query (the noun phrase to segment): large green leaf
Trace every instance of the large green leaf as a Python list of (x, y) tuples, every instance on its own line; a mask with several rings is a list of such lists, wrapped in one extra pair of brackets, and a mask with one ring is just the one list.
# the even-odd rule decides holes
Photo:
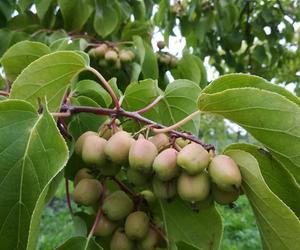
[[(294, 176), (299, 184), (300, 180), (300, 107), (295, 102), (291, 101), (292, 97), (286, 93), (280, 94), (278, 89), (276, 92), (258, 88), (247, 87), (235, 88), (231, 88), (229, 83), (229, 89), (220, 91), (215, 87), (217, 92), (207, 93), (205, 89), (200, 95), (198, 99), (198, 106), (201, 111), (221, 115), (226, 118), (231, 120), (244, 128), (267, 147), (274, 157), (290, 171)], [(248, 77), (252, 78), (254, 86), (257, 78)], [(231, 81), (234, 82), (236, 78), (233, 74)], [(261, 86), (258, 82), (256, 84)]]
[(93, 238), (89, 240), (85, 237), (77, 236), (79, 237), (74, 237), (67, 240), (64, 244), (57, 248), (55, 249), (58, 250), (103, 250), (103, 248), (97, 244)]
[(31, 63), (28, 67), (23, 70), (13, 84), (10, 95), (10, 98), (21, 99), (25, 100), (31, 103), (33, 106), (38, 107), (38, 98), (42, 98), (47, 97), (48, 101), (48, 107), (51, 112), (59, 110), (65, 93), (70, 84), (71, 81), (76, 75), (87, 67), (87, 62), (84, 57), (75, 52), (63, 51), (50, 54), (44, 56)]
[(4, 69), (7, 78), (12, 81), (16, 79), (23, 69), (27, 67), (29, 64), (42, 56), (50, 53), (49, 47), (42, 43), (29, 41), (23, 41), (14, 45), (7, 50), (1, 59), (1, 63)]
[(213, 94), (227, 89), (231, 89), (249, 87), (266, 90), (268, 91), (275, 92), (286, 97), (287, 99), (300, 105), (300, 99), (285, 89), (275, 84), (272, 84), (266, 80), (258, 76), (236, 73), (234, 74), (229, 74), (222, 76), (215, 80), (204, 89), (203, 89), (202, 93)]
[(0, 232), (1, 248), (6, 249), (27, 249), (28, 238), (36, 235), (36, 229), (41, 212), (42, 202), (46, 197), (48, 185), (63, 167), (67, 161), (68, 155), (67, 147), (57, 128), (54, 120), (45, 106), (43, 115), (38, 114), (32, 105), (24, 101), (18, 100), (7, 100), (0, 102), (0, 191)]
[(45, 16), (50, 6), (53, 1), (54, 0), (34, 0), (35, 6), (36, 6), (37, 14), (40, 19), (43, 19)]
[(110, 96), (106, 90), (98, 83), (92, 80), (83, 80), (76, 83), (75, 89), (71, 92), (73, 92), (72, 96), (76, 97), (81, 96), (85, 96), (90, 98), (96, 102), (102, 107), (109, 107), (112, 102), (112, 100)]
[(100, 36), (105, 37), (112, 33), (116, 28), (118, 26), (119, 20), (119, 16), (118, 11), (114, 8), (119, 5), (111, 6), (111, 1), (103, 0), (94, 1), (96, 2), (96, 8), (93, 25), (95, 30)]
[[(161, 92), (158, 87), (157, 81), (151, 79), (147, 79), (139, 82), (140, 83), (134, 82), (127, 86), (124, 95), (123, 107), (127, 110), (131, 111), (135, 111), (141, 109), (145, 107), (153, 101), (153, 100), (159, 96), (159, 92)], [(143, 115), (148, 118), (157, 121), (155, 122), (160, 122), (160, 119), (157, 107), (154, 107)]]
[(298, 218), (300, 218), (300, 188), (295, 179), (276, 159), (274, 159), (270, 153), (262, 148), (261, 147), (249, 144), (233, 144), (226, 148), (227, 150), (238, 149), (245, 151), (249, 153), (254, 156), (258, 163), (260, 168), (261, 173), (264, 179), (268, 186), (272, 191), (275, 194), (287, 205), (294, 211)]
[[(219, 249), (220, 243), (222, 236), (222, 222), (221, 217), (214, 206), (203, 209), (198, 212), (193, 211), (189, 206), (182, 201), (178, 200), (172, 202), (160, 201), (160, 206), (165, 228), (166, 234), (169, 240), (175, 242), (180, 244), (178, 245), (189, 245), (195, 248), (184, 248), (187, 249), (195, 249), (208, 250)], [(184, 244), (179, 242), (184, 242)]]
[(80, 30), (94, 10), (92, 0), (84, 1), (86, 0), (71, 0), (73, 1), (65, 0), (58, 0), (58, 3), (64, 19), (64, 24), (67, 30)]
[[(196, 101), (201, 89), (197, 84), (191, 81), (187, 80), (180, 79), (173, 82), (167, 85), (165, 92), (164, 99), (160, 102), (159, 106), (159, 110), (163, 124), (168, 126), (173, 124), (181, 120), (197, 110), (197, 106)], [(200, 116), (197, 116), (180, 128), (190, 132), (197, 135), (199, 130)]]
[(241, 171), (243, 180), (242, 184), (242, 188), (249, 200), (254, 212), (265, 249), (272, 250), (294, 250), (299, 249), (300, 241), (300, 222), (294, 213), (270, 190), (262, 177), (258, 163), (254, 157), (250, 153), (240, 150), (225, 150), (225, 153), (234, 159), (239, 166)]

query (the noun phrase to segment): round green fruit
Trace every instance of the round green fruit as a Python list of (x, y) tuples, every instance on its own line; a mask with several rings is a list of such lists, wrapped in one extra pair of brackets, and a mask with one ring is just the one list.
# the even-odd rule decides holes
[(180, 137), (176, 139), (175, 142), (180, 148), (184, 148), (186, 146), (190, 143), (190, 140), (184, 139)]
[(122, 63), (126, 63), (130, 62), (134, 59), (135, 55), (132, 51), (128, 50), (121, 50), (119, 54), (120, 59)]
[(156, 198), (154, 194), (151, 190), (144, 190), (140, 192), (140, 194), (148, 204), (151, 204), (155, 202)]
[(135, 250), (134, 242), (127, 238), (127, 237), (123, 229), (122, 228), (118, 228), (120, 229), (116, 230), (111, 240), (110, 246), (110, 250)]
[(147, 184), (148, 180), (148, 176), (134, 169), (130, 168), (128, 168), (127, 173), (127, 180), (131, 183), (136, 186), (142, 186), (146, 184)]
[(162, 152), (158, 154), (153, 163), (153, 168), (156, 175), (160, 180), (165, 181), (171, 180), (173, 178), (178, 174), (179, 170), (177, 163), (177, 156), (178, 152), (174, 149), (173, 148), (169, 148), (162, 151)]
[(157, 44), (158, 49), (162, 50), (163, 49), (165, 48), (165, 42), (163, 41), (158, 41)]
[(148, 231), (147, 235), (139, 242), (137, 244), (138, 250), (155, 250), (159, 242), (159, 238), (156, 232), (151, 228)]
[(196, 175), (191, 176), (186, 173), (182, 173), (178, 179), (177, 184), (177, 191), (179, 195), (182, 200), (192, 202), (205, 200), (209, 195), (210, 191), (210, 180), (209, 176), (206, 171), (202, 171), (202, 172)]
[(95, 50), (95, 56), (100, 57), (100, 58), (104, 57), (106, 53), (108, 50), (108, 45), (104, 43), (102, 44), (101, 44), (93, 50)]
[[(103, 123), (99, 129), (98, 133), (100, 137), (101, 137), (107, 140), (113, 135), (113, 130), (109, 125), (111, 121), (109, 118), (108, 120)], [(118, 126), (120, 125), (120, 122), (117, 118), (115, 121), (116, 128), (115, 126), (114, 131), (115, 133), (122, 130), (122, 127)]]
[(157, 197), (163, 199), (169, 199), (175, 196), (177, 192), (176, 187), (176, 182), (174, 179), (169, 181), (164, 182), (160, 180), (156, 177), (154, 177), (152, 183), (153, 191), (156, 196)]
[(115, 221), (121, 220), (125, 218), (129, 213), (131, 213), (134, 207), (133, 201), (128, 196), (124, 191), (119, 190), (111, 194), (104, 199), (103, 206), (103, 211), (104, 213), (110, 220)]
[(132, 240), (140, 240), (145, 237), (148, 232), (149, 228), (149, 218), (145, 212), (140, 211), (136, 211), (128, 215), (125, 222), (125, 232), (127, 237)]
[(216, 185), (212, 185), (212, 196), (215, 201), (219, 204), (222, 205), (226, 205), (231, 203), (237, 200), (240, 194), (239, 190), (228, 191), (224, 191), (218, 188)]
[(92, 131), (88, 131), (84, 133), (77, 139), (77, 140), (75, 144), (75, 145), (74, 149), (77, 155), (81, 156), (82, 152), (82, 147), (84, 142), (88, 136), (93, 135), (97, 135), (97, 133)]
[(103, 191), (103, 188), (101, 184), (98, 180), (94, 179), (82, 179), (76, 186), (73, 193), (73, 198), (75, 202), (81, 205), (87, 206), (91, 206), (95, 204), (98, 200), (102, 191)]
[(116, 228), (117, 227), (117, 223), (109, 220), (109, 219), (106, 218), (106, 216), (101, 216), (101, 218), (95, 229), (94, 234), (95, 236), (106, 237), (112, 234), (113, 232)]
[(136, 170), (140, 171), (144, 173), (148, 173), (151, 172), (153, 162), (158, 153), (156, 146), (151, 142), (145, 139), (146, 138), (138, 137), (140, 138), (131, 145), (129, 152), (129, 163), (130, 167)]
[(130, 148), (133, 143), (134, 139), (130, 136), (130, 134), (124, 131), (120, 131), (111, 136), (111, 137), (107, 142), (105, 146), (104, 151), (108, 159), (115, 163), (120, 165), (127, 164), (128, 162), (128, 156)]
[(85, 139), (82, 146), (82, 159), (86, 164), (99, 166), (103, 166), (106, 162), (106, 156), (104, 152), (104, 148), (107, 142), (106, 140), (102, 138), (97, 135), (90, 135), (85, 138)]
[(210, 160), (210, 156), (208, 152), (200, 145), (195, 143), (192, 143), (187, 145), (178, 153), (177, 160), (177, 164), (185, 170), (188, 174), (192, 175), (197, 174), (204, 170), (209, 164)]
[(91, 174), (91, 170), (87, 168), (81, 168), (76, 174), (74, 178), (74, 187), (83, 179), (92, 179), (95, 177)]
[(169, 138), (166, 134), (162, 133), (160, 133), (155, 135), (151, 137), (150, 136), (148, 140), (153, 143), (156, 147), (158, 151), (159, 152), (164, 149), (170, 145)]
[(105, 54), (105, 60), (110, 63), (116, 63), (118, 59), (118, 54), (115, 50), (109, 49)]
[(212, 180), (221, 190), (228, 191), (233, 191), (239, 188), (241, 184), (242, 179), (240, 171), (238, 166), (237, 165), (229, 156), (225, 155), (216, 155), (211, 161), (209, 165), (208, 170)]

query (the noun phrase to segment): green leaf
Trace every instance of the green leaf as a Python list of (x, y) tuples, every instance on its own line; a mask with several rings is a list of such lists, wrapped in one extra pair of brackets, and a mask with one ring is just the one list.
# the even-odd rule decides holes
[(212, 94), (223, 91), (223, 90), (230, 89), (250, 87), (269, 91), (277, 93), (284, 96), (291, 101), (294, 102), (300, 106), (300, 99), (285, 89), (275, 84), (272, 84), (266, 80), (258, 76), (251, 75), (245, 74), (236, 73), (234, 74), (229, 74), (222, 76), (215, 80), (204, 89), (203, 88), (202, 93)]
[[(76, 114), (72, 115), (71, 120), (68, 126), (70, 134), (72, 135), (75, 140), (82, 134), (87, 131), (97, 131), (100, 126), (105, 121), (107, 117), (89, 113), (78, 113), (80, 114)], [(84, 96), (81, 96), (77, 98), (71, 98), (71, 104), (74, 105), (79, 106), (83, 106), (100, 107), (96, 102), (89, 98)]]
[(44, 19), (45, 16), (50, 6), (53, 1), (54, 0), (34, 0), (35, 6), (36, 6), (37, 14), (40, 19)]
[(106, 90), (98, 83), (92, 80), (82, 80), (77, 83), (72, 95), (75, 97), (84, 96), (88, 97), (95, 101), (96, 102), (102, 107), (109, 107), (112, 102), (112, 100), (110, 96)]
[(201, 70), (197, 60), (196, 60), (194, 55), (186, 54), (178, 61), (177, 69), (175, 70), (174, 70), (176, 78), (177, 79), (187, 79), (199, 84), (201, 80)]
[(88, 66), (86, 60), (81, 56), (78, 53), (66, 51), (60, 51), (42, 57), (38, 59), (25, 68), (15, 81), (11, 89), (10, 98), (26, 100), (37, 108), (38, 106), (38, 98), (47, 97), (49, 110), (52, 112), (58, 111), (61, 105), (65, 93), (69, 86), (72, 79), (80, 72)]
[(2, 249), (26, 249), (29, 237), (37, 237), (36, 230), (41, 212), (42, 201), (46, 197), (48, 186), (52, 179), (56, 176), (66, 163), (68, 156), (68, 152), (67, 147), (56, 126), (56, 124), (45, 106), (43, 115), (40, 115), (35, 111), (34, 107), (25, 101), (17, 100), (7, 100), (0, 102), (0, 136), (2, 139), (0, 143), (0, 191), (0, 202), (2, 205), (0, 209), (0, 237)]
[[(220, 243), (222, 236), (222, 222), (221, 217), (214, 206), (209, 206), (211, 207), (205, 209), (201, 209), (198, 213), (194, 211), (186, 204), (182, 201), (177, 200), (172, 202), (160, 201), (160, 205), (161, 211), (163, 217), (166, 234), (169, 240), (178, 243), (178, 242), (183, 242), (195, 248), (184, 248), (190, 250), (195, 249), (208, 250), (219, 249)], [(182, 243), (178, 244), (182, 246)]]
[(69, 239), (59, 247), (55, 249), (58, 250), (103, 250), (103, 248), (99, 245), (95, 241), (93, 238), (89, 240), (85, 237), (80, 237), (74, 237)]
[[(124, 95), (123, 107), (127, 110), (131, 111), (135, 111), (143, 108), (150, 104), (151, 102), (159, 96), (159, 92), (161, 92), (158, 87), (157, 81), (151, 79), (147, 79), (139, 82), (140, 83), (134, 82), (127, 86)], [(157, 106), (156, 106), (144, 114), (143, 115), (148, 118), (156, 121), (157, 122), (161, 122), (159, 121), (160, 119), (159, 114)]]
[(94, 10), (93, 5), (91, 0), (86, 1), (84, 0), (71, 0), (73, 1), (65, 0), (58, 0), (58, 4), (62, 13), (64, 21), (64, 26), (65, 26), (67, 30), (80, 30), (86, 22)]
[(119, 21), (119, 16), (117, 10), (115, 9), (116, 5), (113, 8), (109, 2), (111, 1), (103, 0), (94, 1), (96, 2), (96, 10), (94, 18), (94, 28), (98, 35), (105, 37), (109, 35), (115, 30), (118, 25)]
[(42, 43), (29, 41), (23, 41), (14, 45), (7, 50), (1, 59), (1, 63), (4, 69), (6, 75), (8, 79), (12, 81), (16, 79), (23, 69), (27, 67), (29, 64), (42, 56), (50, 53), (49, 47)]
[(33, 0), (19, 0), (18, 2), (18, 6), (19, 6), (22, 12), (24, 12), (29, 6), (30, 8), (30, 6), (33, 2)]
[(142, 70), (143, 78), (145, 79), (149, 78), (156, 79), (158, 78), (158, 65), (156, 55), (153, 51), (153, 49), (151, 45), (144, 41), (145, 55), (142, 65)]
[[(191, 81), (180, 79), (182, 80), (177, 80), (167, 85), (167, 86), (163, 100), (159, 104), (159, 110), (163, 124), (167, 126), (171, 125), (181, 120), (197, 110), (197, 106), (196, 101), (199, 94), (201, 90), (199, 86), (195, 83)], [(181, 127), (181, 129), (188, 131), (196, 135), (198, 134), (200, 121), (200, 116), (193, 119)]]
[(225, 153), (234, 159), (239, 166), (241, 171), (243, 180), (242, 187), (243, 190), (247, 196), (253, 209), (261, 236), (264, 243), (265, 249), (295, 250), (299, 248), (300, 240), (299, 236), (300, 234), (300, 222), (294, 213), (270, 190), (262, 177), (258, 163), (252, 155), (242, 150), (225, 150)]
[[(261, 78), (240, 75), (246, 79), (249, 86), (252, 79), (252, 84), (258, 88), (242, 87), (238, 88), (240, 77), (239, 75), (231, 75), (231, 81), (233, 83), (228, 85), (229, 89), (225, 89), (224, 85), (230, 78), (228, 77), (224, 83), (220, 80), (203, 90), (198, 99), (198, 106), (201, 111), (220, 115), (238, 124), (244, 128), (258, 140), (266, 146), (273, 156), (293, 174), (298, 183), (300, 183), (300, 132), (299, 128), (300, 124), (300, 108), (297, 104), (297, 98), (272, 85), (266, 88)], [(230, 87), (232, 84), (236, 86), (234, 89)], [(235, 80), (238, 84), (233, 84)], [(264, 89), (270, 89), (271, 91)]]
[(278, 161), (276, 161), (269, 152), (258, 146), (253, 145), (249, 144), (232, 144), (225, 149), (230, 150), (239, 149), (247, 152), (251, 154), (257, 161), (259, 165), (261, 173), (266, 183), (273, 193), (279, 197), (282, 201), (294, 211), (298, 218), (300, 218), (300, 205), (299, 207), (300, 199), (300, 188), (295, 179)]

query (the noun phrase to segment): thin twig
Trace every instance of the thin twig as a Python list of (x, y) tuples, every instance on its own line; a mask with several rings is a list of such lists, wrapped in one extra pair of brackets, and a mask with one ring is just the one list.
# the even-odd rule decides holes
[(200, 111), (198, 110), (196, 111), (183, 119), (176, 123), (168, 127), (158, 129), (156, 128), (151, 128), (153, 132), (158, 133), (166, 133), (176, 129), (180, 127), (192, 119), (196, 116), (200, 114)]
[(69, 211), (72, 216), (74, 215), (71, 203), (70, 193), (69, 186), (69, 181), (65, 176), (65, 184), (66, 194), (67, 204)]
[(111, 179), (125, 192), (131, 195), (132, 197), (137, 198), (138, 196), (137, 194), (130, 189), (123, 183), (114, 176), (112, 176)]
[(88, 70), (95, 74), (102, 83), (102, 84), (106, 90), (107, 90), (111, 97), (117, 110), (121, 109), (120, 108), (120, 106), (118, 98), (109, 84), (103, 76), (95, 69), (91, 67), (88, 67), (87, 70)]
[(136, 113), (141, 114), (148, 112), (150, 110), (156, 105), (163, 99), (163, 96), (161, 95), (159, 96), (155, 99), (155, 100), (145, 107), (141, 109), (136, 111)]
[(0, 95), (5, 96), (9, 96), (9, 92), (4, 91), (0, 91)]
[[(139, 114), (135, 112), (126, 111), (122, 109), (118, 110), (115, 109), (99, 108), (83, 106), (72, 106), (64, 105), (61, 110), (62, 112), (66, 112), (68, 109), (71, 113), (72, 114), (85, 112), (86, 113), (91, 113), (100, 115), (115, 116), (121, 116), (130, 118), (140, 123), (143, 123), (147, 125), (151, 125), (152, 128), (166, 128), (166, 126), (162, 125), (144, 117)], [(210, 144), (206, 144), (204, 143), (195, 136), (191, 134), (188, 134), (184, 132), (180, 132), (175, 130), (169, 130), (168, 133), (172, 136), (176, 137), (176, 138), (180, 137), (192, 141), (201, 145), (207, 150), (213, 150), (215, 149), (214, 145)]]

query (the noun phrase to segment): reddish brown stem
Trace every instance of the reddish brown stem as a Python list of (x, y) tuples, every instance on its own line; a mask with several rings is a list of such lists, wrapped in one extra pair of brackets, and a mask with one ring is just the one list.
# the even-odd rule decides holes
[(66, 194), (67, 204), (69, 211), (72, 216), (74, 215), (71, 203), (71, 201), (69, 187), (69, 181), (65, 176), (65, 184)]
[(0, 95), (5, 96), (9, 96), (9, 92), (4, 91), (0, 91)]
[[(138, 122), (143, 123), (147, 125), (150, 125), (155, 128), (166, 128), (166, 126), (160, 124), (153, 121), (142, 116), (136, 112), (132, 112), (124, 110), (120, 108), (119, 110), (116, 109), (98, 108), (82, 106), (69, 106), (65, 105), (62, 109), (61, 111), (64, 112), (69, 111), (72, 113), (70, 114), (77, 113), (82, 113), (80, 112), (91, 113), (101, 115), (114, 116), (116, 117), (121, 116), (130, 118), (135, 120)], [(171, 130), (167, 132), (172, 136), (177, 138), (180, 137), (192, 141), (201, 145), (207, 150), (215, 150), (215, 149), (214, 145), (210, 144), (206, 144), (199, 140), (196, 136), (182, 132), (180, 132), (175, 130)]]
[(123, 183), (114, 176), (111, 177), (111, 178), (120, 188), (121, 189), (125, 192), (129, 194), (133, 197), (135, 198), (139, 196), (130, 189)]

